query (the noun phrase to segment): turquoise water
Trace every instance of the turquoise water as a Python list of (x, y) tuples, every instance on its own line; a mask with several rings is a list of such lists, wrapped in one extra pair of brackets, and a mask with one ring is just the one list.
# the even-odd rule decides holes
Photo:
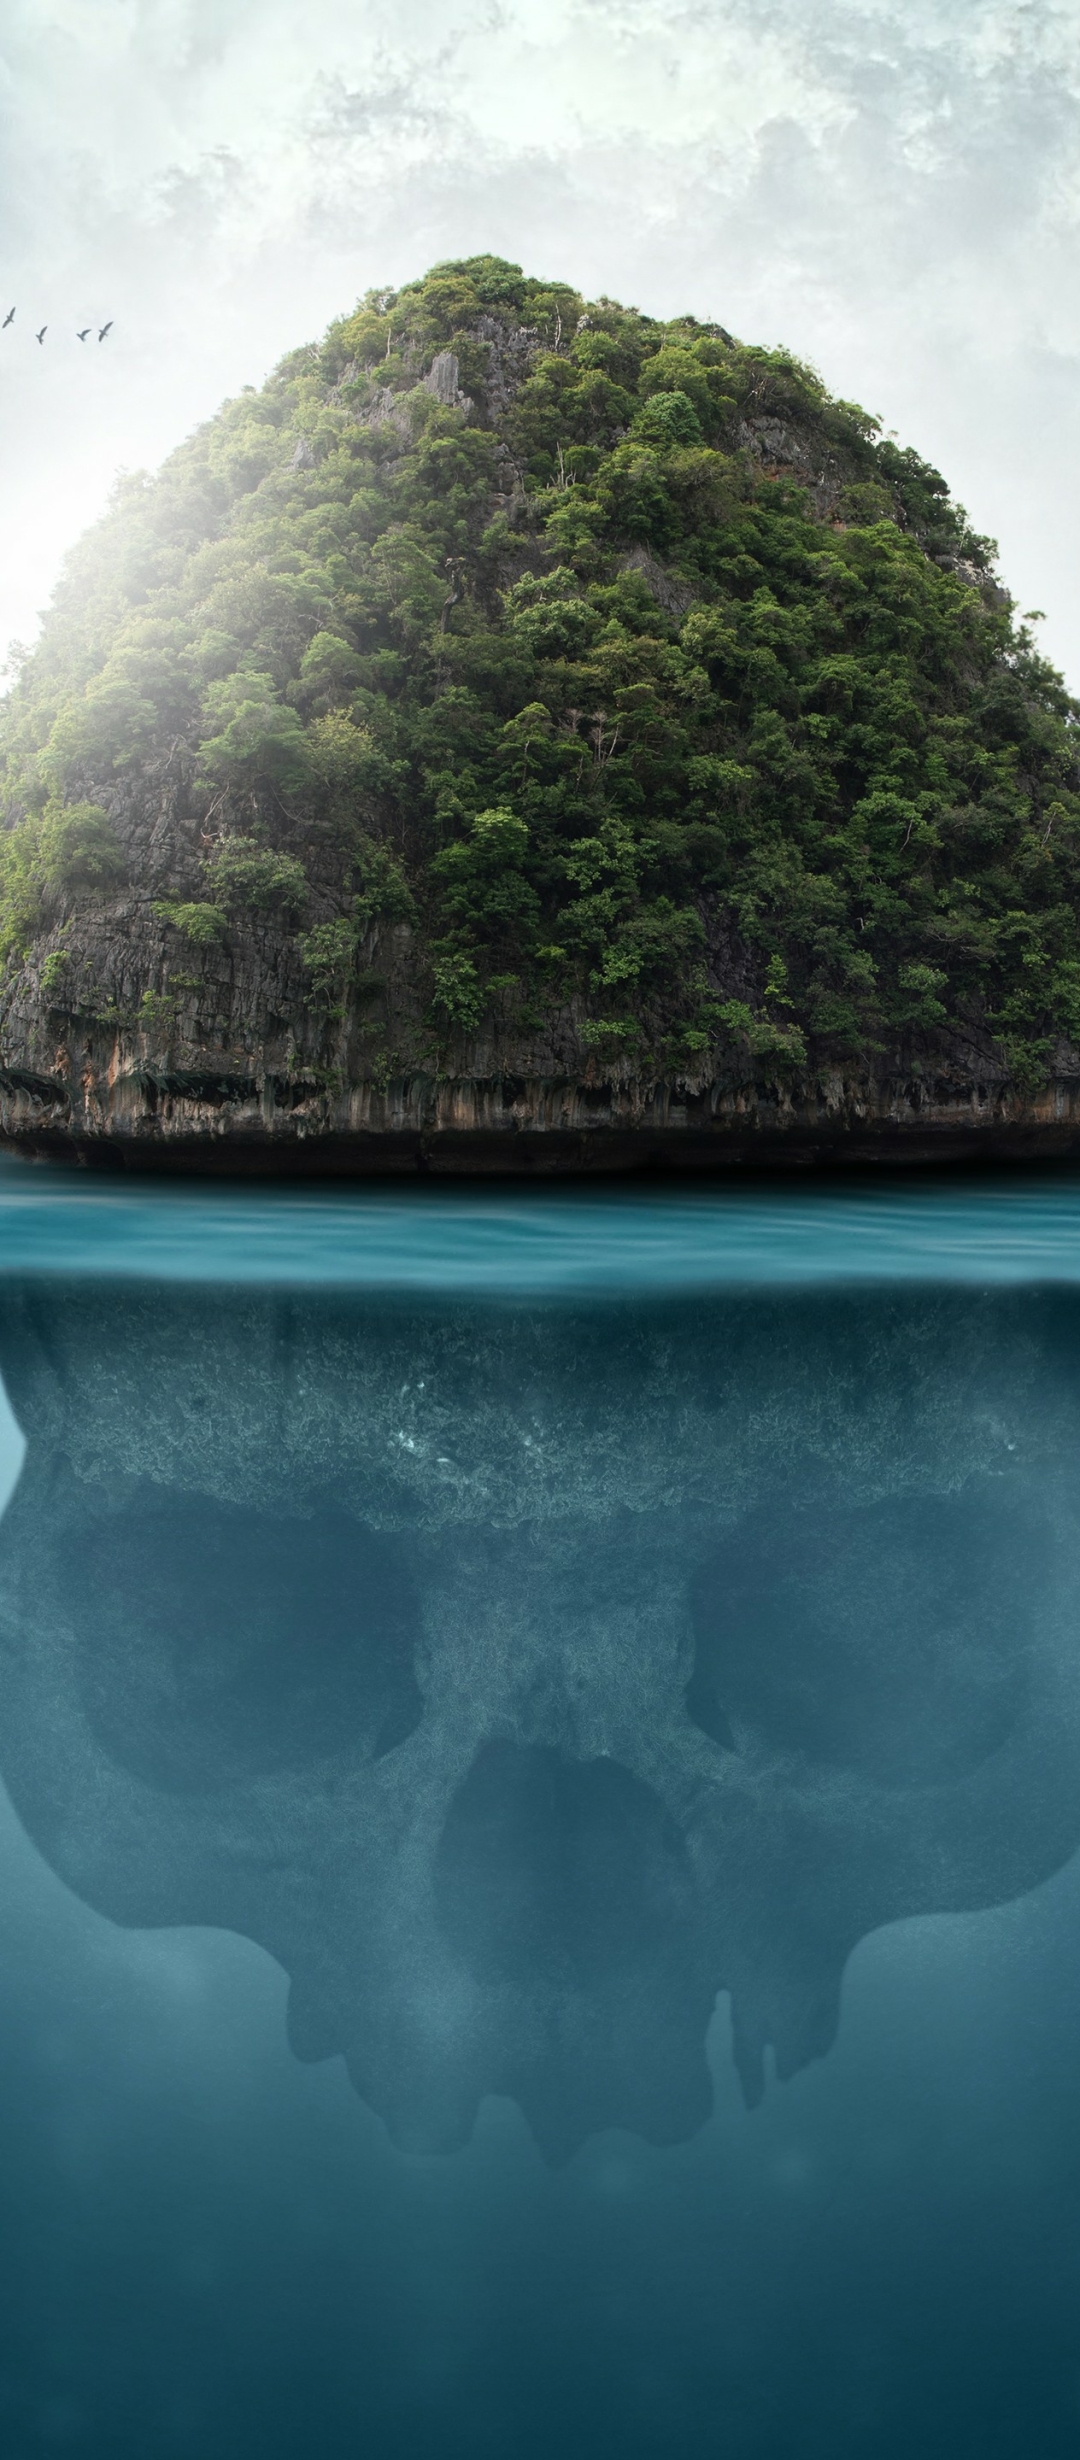
[(0, 1173), (0, 1780), (0, 2282), (2, 2459), (323, 2460), (503, 2460), (652, 2460), (702, 2447), (742, 2460), (1072, 2459), (1080, 2434), (1080, 1186), (1061, 1180), (816, 1190), (243, 1192), (106, 1183), (8, 1164)]
[(0, 1160), (0, 1251), (5, 1269), (223, 1282), (524, 1295), (595, 1294), (898, 1279), (990, 1283), (1076, 1280), (1080, 1275), (1080, 1184), (1070, 1179), (992, 1181), (741, 1191), (736, 1184), (682, 1193), (543, 1191), (540, 1195), (429, 1189), (321, 1192), (122, 1183)]

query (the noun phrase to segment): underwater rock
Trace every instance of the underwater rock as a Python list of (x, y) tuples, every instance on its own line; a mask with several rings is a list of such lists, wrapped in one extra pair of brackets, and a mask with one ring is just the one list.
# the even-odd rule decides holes
[(717, 1991), (731, 1991), (735, 2054), (749, 2099), (760, 2095), (768, 2047), (783, 2078), (832, 2043), (845, 1958), (870, 1929), (901, 1916), (1002, 1902), (1056, 1870), (1080, 1839), (1080, 1661), (1076, 1648), (1079, 1305), (1068, 1292), (881, 1290), (580, 1304), (447, 1302), (39, 1280), (6, 1287), (0, 1310), (0, 1364), (29, 1452), (0, 1536), (0, 1770), (29, 1832), (65, 1882), (117, 1923), (227, 1925), (264, 1945), (290, 1974), (290, 2042), (302, 2059), (344, 2054), (353, 2082), (404, 2146), (448, 2151), (467, 2139), (481, 2095), (512, 2094), (552, 2159), (611, 2124), (668, 2142), (692, 2133), (710, 2108), (704, 2038)]

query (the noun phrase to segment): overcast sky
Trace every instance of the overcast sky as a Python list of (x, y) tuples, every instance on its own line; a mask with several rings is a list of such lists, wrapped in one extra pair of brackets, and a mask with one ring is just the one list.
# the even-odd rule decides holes
[[(756, 341), (787, 343), (941, 466), (978, 526), (1000, 538), (1004, 575), (1023, 606), (1047, 610), (1041, 638), (1080, 691), (1080, 491), (1074, 474), (1080, 419), (1080, 6), (997, 5), (995, 0), (467, 0), (4, 0), (0, 47), (0, 317), (15, 303), (16, 321), (0, 334), (0, 640), (31, 637), (65, 547), (102, 506), (117, 468), (152, 466), (219, 402), (378, 283), (404, 281), (440, 258), (488, 249), (661, 315), (690, 309)], [(107, 343), (75, 340), (76, 327), (113, 318)]]

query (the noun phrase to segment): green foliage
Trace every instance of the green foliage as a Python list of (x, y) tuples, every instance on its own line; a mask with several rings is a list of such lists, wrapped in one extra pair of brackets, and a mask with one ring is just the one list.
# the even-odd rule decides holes
[[(150, 479), (124, 479), (105, 521), (80, 544), (0, 719), (0, 950), (12, 962), (67, 902), (119, 886), (123, 862), (99, 801), (181, 780), (208, 851), (204, 901), (159, 894), (157, 912), (195, 945), (209, 945), (245, 910), (301, 938), (312, 1003), (330, 1011), (360, 996), (361, 942), (384, 925), (414, 925), (430, 1014), (439, 1032), (473, 1033), (487, 1015), (572, 1018), (596, 1058), (787, 1070), (924, 1037), (988, 1029), (1033, 1082), (1057, 1034), (1080, 1038), (1080, 801), (1075, 706), (992, 580), (992, 543), (973, 534), (939, 474), (787, 353), (753, 348), (689, 317), (661, 323), (486, 256), (445, 264), (399, 291), (379, 292), (210, 421)], [(424, 382), (438, 352), (457, 359), (459, 400), (447, 402)]]
[(711, 1010), (713, 1021), (722, 1027), (751, 1057), (783, 1062), (788, 1070), (804, 1066), (807, 1056), (805, 1037), (798, 1027), (784, 1025), (756, 1015), (745, 1002), (730, 999)]
[(37, 867), (44, 889), (60, 893), (105, 892), (118, 886), (126, 878), (126, 858), (105, 810), (88, 802), (66, 805), (54, 801), (47, 804), (38, 824)]
[(355, 986), (358, 955), (364, 935), (378, 921), (413, 923), (416, 913), (415, 900), (398, 863), (386, 847), (362, 836), (354, 843), (351, 876), (357, 890), (348, 913), (317, 924), (299, 939), (301, 957), (311, 979), (312, 996), (318, 1006), (342, 1014), (350, 988)]
[(357, 935), (355, 923), (351, 918), (340, 917), (316, 926), (299, 940), (301, 957), (310, 976), (313, 997), (320, 1006), (342, 1007), (356, 955)]
[(220, 942), (227, 930), (227, 917), (222, 907), (206, 902), (169, 901), (155, 901), (153, 908), (155, 915), (169, 924), (194, 946), (210, 946)]
[(136, 1021), (138, 1026), (151, 1042), (167, 1042), (175, 1026), (178, 1000), (170, 994), (148, 989), (143, 994)]
[(70, 963), (68, 952), (62, 949), (53, 949), (46, 957), (41, 969), (40, 979), (42, 991), (49, 997), (61, 990), (66, 972)]
[(217, 730), (203, 735), (199, 751), (199, 768), (207, 780), (230, 787), (267, 779), (287, 787), (302, 787), (310, 777), (310, 756), (301, 721), (277, 696), (274, 679), (269, 673), (243, 671), (209, 684), (203, 703), (207, 726)]
[(42, 883), (36, 863), (40, 824), (34, 816), (11, 828), (0, 841), (0, 958), (22, 957), (41, 919), (42, 909)]
[(221, 838), (204, 866), (208, 885), (212, 891), (214, 903), (209, 907), (180, 909), (188, 913), (214, 911), (216, 906), (230, 911), (247, 910), (296, 916), (307, 902), (308, 882), (303, 864), (295, 856), (268, 848), (238, 836), (228, 835)]
[(432, 968), (434, 988), (432, 1005), (435, 1012), (452, 1026), (464, 1032), (474, 1031), (482, 1021), (487, 1003), (477, 966), (463, 951), (452, 951), (436, 956)]
[(316, 633), (304, 652), (293, 689), (298, 703), (310, 710), (328, 711), (347, 699), (363, 680), (362, 661), (346, 639), (326, 630)]
[(32, 813), (0, 836), (0, 958), (21, 955), (45, 920), (63, 907), (119, 887), (127, 874), (125, 856), (105, 810), (89, 803), (66, 805), (51, 799), (42, 810)]
[(684, 390), (656, 392), (636, 413), (633, 423), (633, 433), (662, 450), (678, 445), (697, 444), (701, 442), (701, 424), (692, 402)]
[(501, 805), (475, 815), (467, 836), (442, 850), (432, 861), (431, 873), (441, 886), (441, 911), (451, 926), (435, 943), (434, 1010), (465, 1030), (479, 1024), (486, 1004), (483, 987), (486, 974), (488, 990), (510, 990), (518, 986), (520, 966), (527, 965), (535, 940), (541, 910), (538, 892), (528, 877), (529, 831), (526, 822), (508, 806)]
[(416, 902), (400, 864), (387, 847), (378, 841), (361, 836), (353, 846), (352, 876), (358, 892), (353, 901), (353, 916), (358, 931), (363, 932), (375, 921), (413, 924), (417, 914)]

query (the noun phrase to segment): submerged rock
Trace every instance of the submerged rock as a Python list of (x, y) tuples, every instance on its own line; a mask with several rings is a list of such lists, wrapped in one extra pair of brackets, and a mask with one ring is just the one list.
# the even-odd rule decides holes
[(845, 1959), (869, 1929), (910, 1914), (992, 1905), (1047, 1877), (1080, 1841), (1080, 1669), (1075, 1648), (1079, 1307), (1071, 1294), (878, 1291), (578, 1305), (452, 1303), (25, 1281), (2, 1297), (0, 1361), (29, 1453), (0, 1537), (0, 1769), (29, 1832), (64, 1881), (116, 1922), (223, 1924), (266, 1946), (291, 1976), (289, 2039), (303, 2059), (344, 2054), (352, 2080), (404, 2146), (448, 2151), (466, 2139), (482, 2094), (513, 2094), (550, 2158), (564, 2158), (591, 2129), (620, 2124), (661, 2143), (692, 2133), (710, 2107), (704, 2037), (717, 1990), (731, 1991), (735, 2053), (749, 2099), (760, 2093), (769, 2045), (782, 2078), (831, 2045)]

